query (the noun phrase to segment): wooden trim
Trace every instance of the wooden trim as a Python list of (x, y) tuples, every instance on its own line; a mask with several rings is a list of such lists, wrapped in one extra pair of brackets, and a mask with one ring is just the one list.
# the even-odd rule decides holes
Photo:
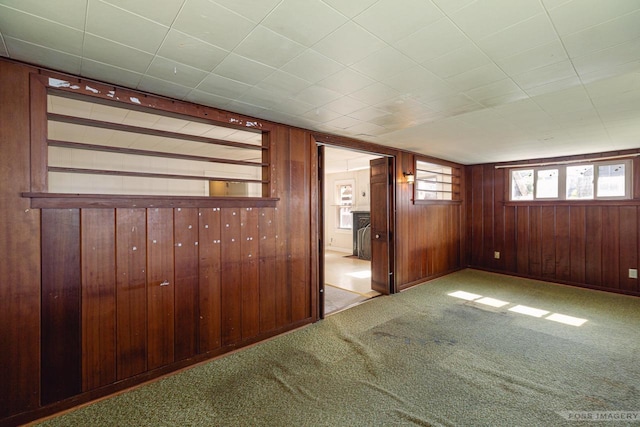
[(46, 191), (48, 187), (46, 168), (48, 163), (47, 138), (47, 90), (45, 86), (36, 74), (30, 74), (30, 121), (31, 133), (30, 137), (31, 155), (30, 161), (31, 173), (31, 185), (30, 190), (34, 192)]
[(245, 197), (238, 198), (226, 197), (206, 197), (172, 196), (157, 197), (129, 195), (103, 195), (81, 194), (41, 193), (22, 193), (22, 197), (31, 198), (31, 207), (41, 209), (62, 208), (66, 209), (71, 208), (149, 208), (172, 207), (199, 207), (203, 208), (214, 207), (275, 207), (280, 198), (267, 198)]
[[(458, 205), (462, 204), (462, 200), (417, 200), (417, 199), (412, 202), (417, 205)], [(460, 193), (455, 193), (458, 194)]]
[(55, 147), (75, 149), (117, 153), (152, 157), (156, 157), (196, 161), (214, 163), (219, 163), (246, 166), (252, 166), (259, 167), (268, 165), (268, 163), (262, 163), (246, 161), (225, 159), (203, 156), (186, 155), (177, 153), (135, 149), (122, 147), (108, 146), (57, 140), (47, 140), (48, 145)]
[(177, 139), (210, 144), (215, 145), (220, 145), (253, 150), (264, 150), (268, 148), (261, 145), (256, 145), (216, 139), (183, 133), (160, 130), (141, 127), (101, 121), (97, 120), (51, 113), (47, 113), (47, 119), (51, 121), (99, 128), (133, 133)]
[(202, 181), (213, 181), (238, 182), (259, 183), (261, 184), (268, 183), (267, 181), (246, 179), (213, 177), (208, 177), (189, 175), (152, 173), (121, 171), (112, 170), (92, 169), (76, 168), (56, 167), (48, 167), (48, 172), (87, 174), (104, 175), (136, 177), (157, 178)]
[(507, 201), (497, 202), (505, 206), (513, 206), (517, 207), (538, 206), (633, 206), (640, 205), (640, 200), (628, 199), (599, 199), (597, 200), (560, 200), (516, 201)]

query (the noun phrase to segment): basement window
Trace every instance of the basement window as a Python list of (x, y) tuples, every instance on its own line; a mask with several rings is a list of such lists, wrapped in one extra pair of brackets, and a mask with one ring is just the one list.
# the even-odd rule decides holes
[(460, 173), (459, 168), (420, 160), (416, 160), (415, 188), (415, 202), (422, 202), (453, 201), (460, 200)]
[(629, 158), (622, 160), (590, 162), (548, 166), (514, 168), (509, 170), (509, 192), (511, 201), (525, 201), (564, 200), (568, 201), (622, 199), (631, 199), (632, 162)]

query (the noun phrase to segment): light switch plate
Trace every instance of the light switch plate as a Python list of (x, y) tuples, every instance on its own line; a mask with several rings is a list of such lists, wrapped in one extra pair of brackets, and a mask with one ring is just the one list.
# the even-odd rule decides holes
[(629, 269), (629, 278), (636, 279), (638, 278), (638, 270), (636, 269)]

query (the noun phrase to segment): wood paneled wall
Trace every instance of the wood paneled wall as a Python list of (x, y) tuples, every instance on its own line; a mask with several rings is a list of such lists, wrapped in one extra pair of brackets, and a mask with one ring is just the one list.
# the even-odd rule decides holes
[[(0, 209), (0, 278), (0, 425), (19, 423), (82, 403), (303, 325), (318, 320), (318, 178), (316, 141), (308, 131), (265, 122), (270, 134), (269, 171), (271, 203), (253, 206), (234, 206), (228, 201), (219, 206), (132, 206), (105, 206), (98, 197), (84, 203), (88, 206), (73, 206), (74, 200), (55, 201), (41, 209), (31, 208), (30, 199), (22, 194), (32, 192), (30, 170), (30, 73), (56, 74), (0, 58)], [(401, 289), (459, 268), (464, 240), (463, 204), (413, 205), (413, 187), (403, 183), (402, 170), (412, 170), (413, 155), (351, 140), (345, 145), (395, 156), (399, 165), (396, 169), (396, 288)], [(175, 102), (176, 111), (229, 123), (257, 123), (252, 119), (222, 111)], [(148, 95), (144, 101), (173, 108), (173, 101)]]
[[(468, 240), (466, 258), (470, 266), (529, 277), (618, 292), (640, 295), (639, 279), (629, 279), (628, 270), (640, 268), (638, 253), (640, 246), (640, 201), (636, 197), (633, 201), (618, 202), (548, 203), (508, 203), (505, 188), (508, 170), (495, 168), (493, 164), (467, 167), (467, 232)], [(637, 158), (633, 163), (636, 176), (640, 173)], [(500, 252), (500, 259), (494, 258), (494, 252)]]

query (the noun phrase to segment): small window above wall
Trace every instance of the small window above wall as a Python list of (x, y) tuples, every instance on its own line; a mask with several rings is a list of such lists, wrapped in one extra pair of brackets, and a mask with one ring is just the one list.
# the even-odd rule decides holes
[(632, 161), (628, 159), (588, 162), (581, 162), (548, 166), (513, 168), (509, 169), (509, 188), (511, 201), (534, 201), (557, 200), (575, 201), (590, 200), (630, 199), (632, 195)]
[(143, 111), (112, 103), (98, 102), (86, 97), (72, 97), (50, 92), (47, 96), (47, 189), (48, 193), (113, 195), (262, 197), (265, 180), (262, 175), (268, 164), (263, 162), (263, 132), (223, 127), (187, 116), (171, 115), (149, 110)]
[(459, 168), (420, 160), (416, 160), (415, 189), (415, 202), (460, 201), (460, 172)]

